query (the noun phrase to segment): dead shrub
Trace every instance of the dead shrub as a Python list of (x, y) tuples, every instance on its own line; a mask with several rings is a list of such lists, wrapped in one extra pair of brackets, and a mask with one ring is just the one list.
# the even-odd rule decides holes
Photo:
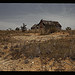
[(75, 51), (75, 44), (74, 46), (75, 42), (75, 38), (70, 39), (66, 39), (62, 38), (60, 39), (51, 39), (51, 40), (40, 43), (39, 42), (35, 42), (27, 44), (25, 43), (27, 42), (25, 42), (20, 45), (11, 46), (10, 49), (11, 55), (13, 59), (17, 59), (22, 57), (26, 57), (32, 59), (35, 57), (39, 57), (47, 59), (45, 58), (51, 58), (49, 59), (55, 58), (55, 60), (58, 60), (60, 58), (65, 59), (66, 57), (70, 57), (70, 56), (74, 54), (72, 53), (75, 53), (74, 49)]

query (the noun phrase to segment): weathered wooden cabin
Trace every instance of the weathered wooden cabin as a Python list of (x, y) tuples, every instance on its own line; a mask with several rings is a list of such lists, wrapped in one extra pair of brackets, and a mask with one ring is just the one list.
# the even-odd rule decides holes
[(40, 28), (49, 28), (53, 26), (54, 26), (59, 29), (61, 29), (61, 24), (60, 26), (59, 22), (55, 21), (47, 21), (42, 19), (39, 23), (40, 24), (38, 24)]
[[(45, 29), (46, 31), (51, 29), (55, 28), (57, 30), (61, 30), (61, 26), (62, 27), (59, 23), (60, 22), (54, 21), (48, 21), (41, 19), (39, 23), (38, 24), (34, 24), (31, 28), (32, 29)], [(51, 31), (52, 31), (53, 30), (51, 30)]]
[(54, 25), (57, 29), (61, 29), (62, 26), (58, 23), (60, 22), (54, 21), (47, 21), (42, 19), (39, 23), (40, 24), (35, 24), (30, 28), (32, 29), (36, 29), (43, 28), (47, 28), (54, 27)]

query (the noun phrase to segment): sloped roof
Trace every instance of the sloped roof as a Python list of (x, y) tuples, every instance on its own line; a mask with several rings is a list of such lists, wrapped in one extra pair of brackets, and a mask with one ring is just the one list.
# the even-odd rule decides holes
[(62, 27), (59, 23), (58, 21), (49, 21), (41, 19), (39, 23), (37, 24), (35, 24), (30, 28), (33, 29), (39, 26), (41, 22), (42, 22), (42, 23), (45, 27), (49, 25), (49, 26), (53, 26), (51, 25), (55, 26), (59, 27), (57, 26)]
[(38, 27), (38, 24), (34, 24), (31, 28), (34, 28)]
[[(45, 25), (53, 25), (61, 27), (62, 26), (58, 23), (60, 22), (55, 21), (52, 21), (43, 20), (39, 21), (41, 22)], [(40, 24), (40, 23), (39, 22), (39, 24)]]

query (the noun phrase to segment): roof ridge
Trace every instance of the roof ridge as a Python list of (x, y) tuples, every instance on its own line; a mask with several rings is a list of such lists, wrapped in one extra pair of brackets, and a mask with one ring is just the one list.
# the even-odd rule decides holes
[(50, 20), (50, 21), (49, 20), (45, 20), (41, 19), (42, 21), (49, 22), (58, 22), (59, 21), (54, 21)]

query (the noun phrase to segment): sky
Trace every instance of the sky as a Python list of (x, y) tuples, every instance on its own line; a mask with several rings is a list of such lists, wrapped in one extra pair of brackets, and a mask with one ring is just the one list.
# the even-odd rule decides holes
[(30, 29), (32, 25), (33, 26), (34, 24), (38, 24), (39, 23), (41, 19), (51, 21), (58, 21), (61, 25), (63, 30), (64, 29), (67, 27), (72, 27), (70, 28), (75, 29), (75, 4), (73, 3), (0, 3), (0, 30), (5, 30), (9, 28), (15, 29), (17, 27), (21, 27), (24, 22), (26, 24), (28, 29)]

